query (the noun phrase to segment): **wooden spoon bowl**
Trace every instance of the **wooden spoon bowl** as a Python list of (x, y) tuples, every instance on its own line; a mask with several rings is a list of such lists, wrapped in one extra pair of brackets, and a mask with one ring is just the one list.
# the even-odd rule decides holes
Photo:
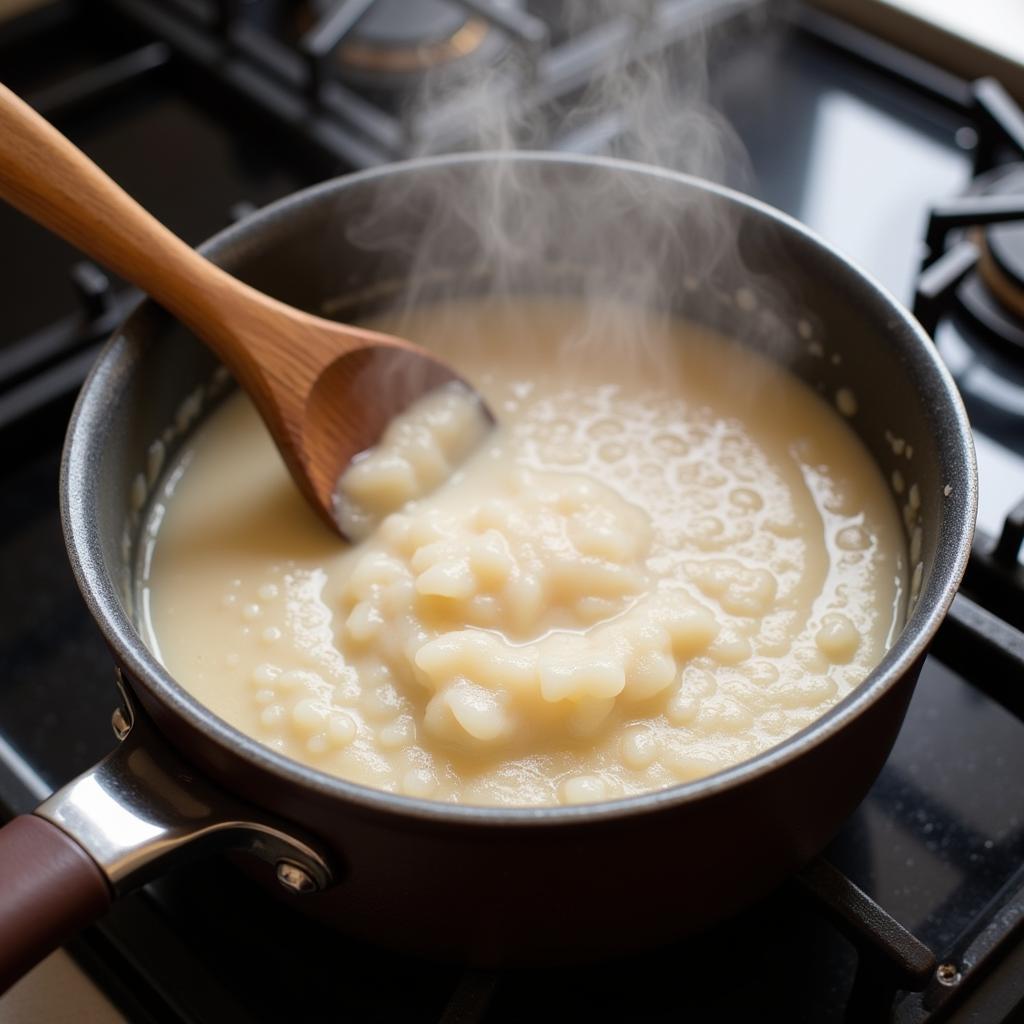
[(333, 508), (337, 481), (353, 458), (375, 444), (392, 419), (424, 394), (452, 380), (464, 382), (454, 370), (419, 347), (403, 339), (330, 321), (294, 308), (257, 291), (210, 263), (144, 210), (66, 138), (5, 87), (0, 84), (0, 197), (141, 289), (176, 316), (226, 364), (257, 407), (300, 490), (324, 520), (341, 533)]

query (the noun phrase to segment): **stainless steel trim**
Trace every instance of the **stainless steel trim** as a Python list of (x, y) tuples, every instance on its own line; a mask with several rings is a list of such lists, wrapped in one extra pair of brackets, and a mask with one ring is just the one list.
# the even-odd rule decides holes
[(115, 716), (117, 732), (123, 733), (119, 747), (101, 762), (52, 795), (34, 812), (68, 833), (96, 862), (119, 894), (136, 887), (176, 863), (224, 849), (244, 850), (277, 867), (283, 863), (301, 871), (312, 883), (307, 886), (286, 885), (292, 892), (320, 891), (332, 885), (334, 878), (327, 858), (314, 843), (300, 836), (291, 826), (222, 791), (193, 771), (133, 707), (127, 691), (118, 680), (126, 706)]

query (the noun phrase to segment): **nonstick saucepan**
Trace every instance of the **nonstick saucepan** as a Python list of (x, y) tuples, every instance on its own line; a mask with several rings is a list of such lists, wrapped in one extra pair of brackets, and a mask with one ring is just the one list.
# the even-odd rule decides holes
[[(647, 258), (607, 270), (607, 289), (627, 291), (643, 278), (646, 297), (764, 351), (830, 398), (844, 388), (858, 399), (849, 420), (888, 481), (897, 473), (910, 553), (910, 606), (903, 630), (866, 681), (815, 723), (758, 757), (704, 779), (625, 799), (572, 807), (498, 808), (443, 804), (366, 788), (291, 761), (221, 721), (175, 682), (143, 642), (135, 620), (135, 551), (160, 444), (169, 455), (227, 386), (210, 354), (150, 301), (143, 302), (106, 346), (83, 389), (68, 429), (60, 498), (68, 551), (83, 597), (112, 650), (121, 697), (113, 717), (119, 745), (106, 760), (0, 831), (0, 983), (9, 984), (51, 948), (102, 913), (112, 899), (188, 857), (223, 848), (243, 849), (248, 867), (298, 909), (372, 942), (475, 964), (539, 963), (623, 953), (699, 930), (765, 894), (821, 850), (870, 787), (895, 740), (927, 648), (956, 591), (968, 557), (976, 510), (976, 473), (969, 425), (953, 382), (918, 323), (871, 279), (793, 220), (750, 198), (684, 175), (608, 159), (532, 154), (478, 154), (416, 160), (340, 178), (280, 201), (209, 241), (201, 251), (243, 280), (300, 308), (350, 319), (394, 302), (416, 272), (420, 296), (438, 289), (572, 292), (593, 279), (592, 254), (640, 239)], [(493, 263), (494, 224), (450, 213), (445, 196), (483, 194), (512, 174), (521, 209), (541, 208), (545, 228), (533, 251)], [(372, 210), (374, 247), (359, 243)], [(419, 241), (431, 237), (429, 267), (417, 254)]]

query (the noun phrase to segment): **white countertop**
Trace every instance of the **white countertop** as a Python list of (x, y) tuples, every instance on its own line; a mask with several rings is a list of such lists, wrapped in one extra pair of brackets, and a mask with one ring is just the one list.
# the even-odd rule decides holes
[(969, 78), (993, 75), (1012, 93), (1024, 101), (1024, 0), (810, 0), (815, 4), (895, 43), (956, 74)]
[(1024, 3), (1020, 0), (972, 0), (968, 3), (960, 0), (886, 0), (891, 6), (905, 11), (925, 21), (930, 21), (949, 32), (967, 39), (1010, 60), (1024, 64)]

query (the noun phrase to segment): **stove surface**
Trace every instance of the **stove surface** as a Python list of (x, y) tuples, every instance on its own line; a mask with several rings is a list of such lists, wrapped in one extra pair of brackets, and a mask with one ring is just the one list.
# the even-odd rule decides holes
[[(791, 1021), (918, 1020), (916, 1004), (857, 974), (858, 953), (796, 883), (705, 936), (626, 961), (553, 971), (487, 973), (425, 963), (369, 948), (299, 919), (223, 861), (183, 868), (125, 900), (72, 948), (133, 1021), (190, 1021), (369, 1020), (389, 1021), (654, 1020), (697, 1014), (724, 1020), (778, 1015)], [(965, 111), (866, 62), (801, 23), (779, 17), (719, 48), (711, 65), (711, 93), (750, 153), (754, 193), (807, 223), (909, 305), (914, 297), (928, 210), (934, 203), (963, 192), (972, 174)], [(193, 244), (224, 226), (240, 203), (259, 205), (345, 168), (319, 150), (292, 144), (238, 99), (226, 98), (169, 51), (151, 49), (155, 40), (110, 9), (86, 23), (74, 20), (15, 48), (0, 31), (0, 69), (12, 88), (54, 104), (58, 125), (167, 224)], [(1021, 867), (1024, 844), (1024, 724), (960, 674), (959, 634), (948, 633), (925, 668), (894, 752), (870, 794), (825, 855), (921, 940), (942, 953)], [(44, 790), (62, 784), (111, 749), (110, 713), (116, 702), (110, 659), (75, 588), (63, 549), (57, 507), (59, 448), (73, 388), (66, 385), (31, 414), (5, 426), (0, 536), (0, 809), (10, 814), (31, 808)], [(980, 525), (993, 538), (1024, 491), (1024, 371), (996, 362), (948, 319), (936, 340), (963, 389), (977, 432), (982, 502)], [(0, 207), (0, 235), (7, 255), (0, 281), (0, 359), (56, 319), (83, 320), (83, 301), (68, 281), (78, 255), (5, 207)], [(110, 62), (143, 59), (153, 67), (103, 92), (100, 104), (58, 104), (65, 83)], [(1024, 993), (962, 1011), (964, 1020), (1006, 1020)], [(1016, 414), (994, 413), (986, 386), (1020, 401)], [(1024, 952), (1015, 949), (999, 970), (1024, 977)], [(115, 281), (112, 302), (132, 301)], [(78, 353), (87, 363), (96, 349), (92, 341)], [(36, 59), (46, 38), (48, 61)]]

